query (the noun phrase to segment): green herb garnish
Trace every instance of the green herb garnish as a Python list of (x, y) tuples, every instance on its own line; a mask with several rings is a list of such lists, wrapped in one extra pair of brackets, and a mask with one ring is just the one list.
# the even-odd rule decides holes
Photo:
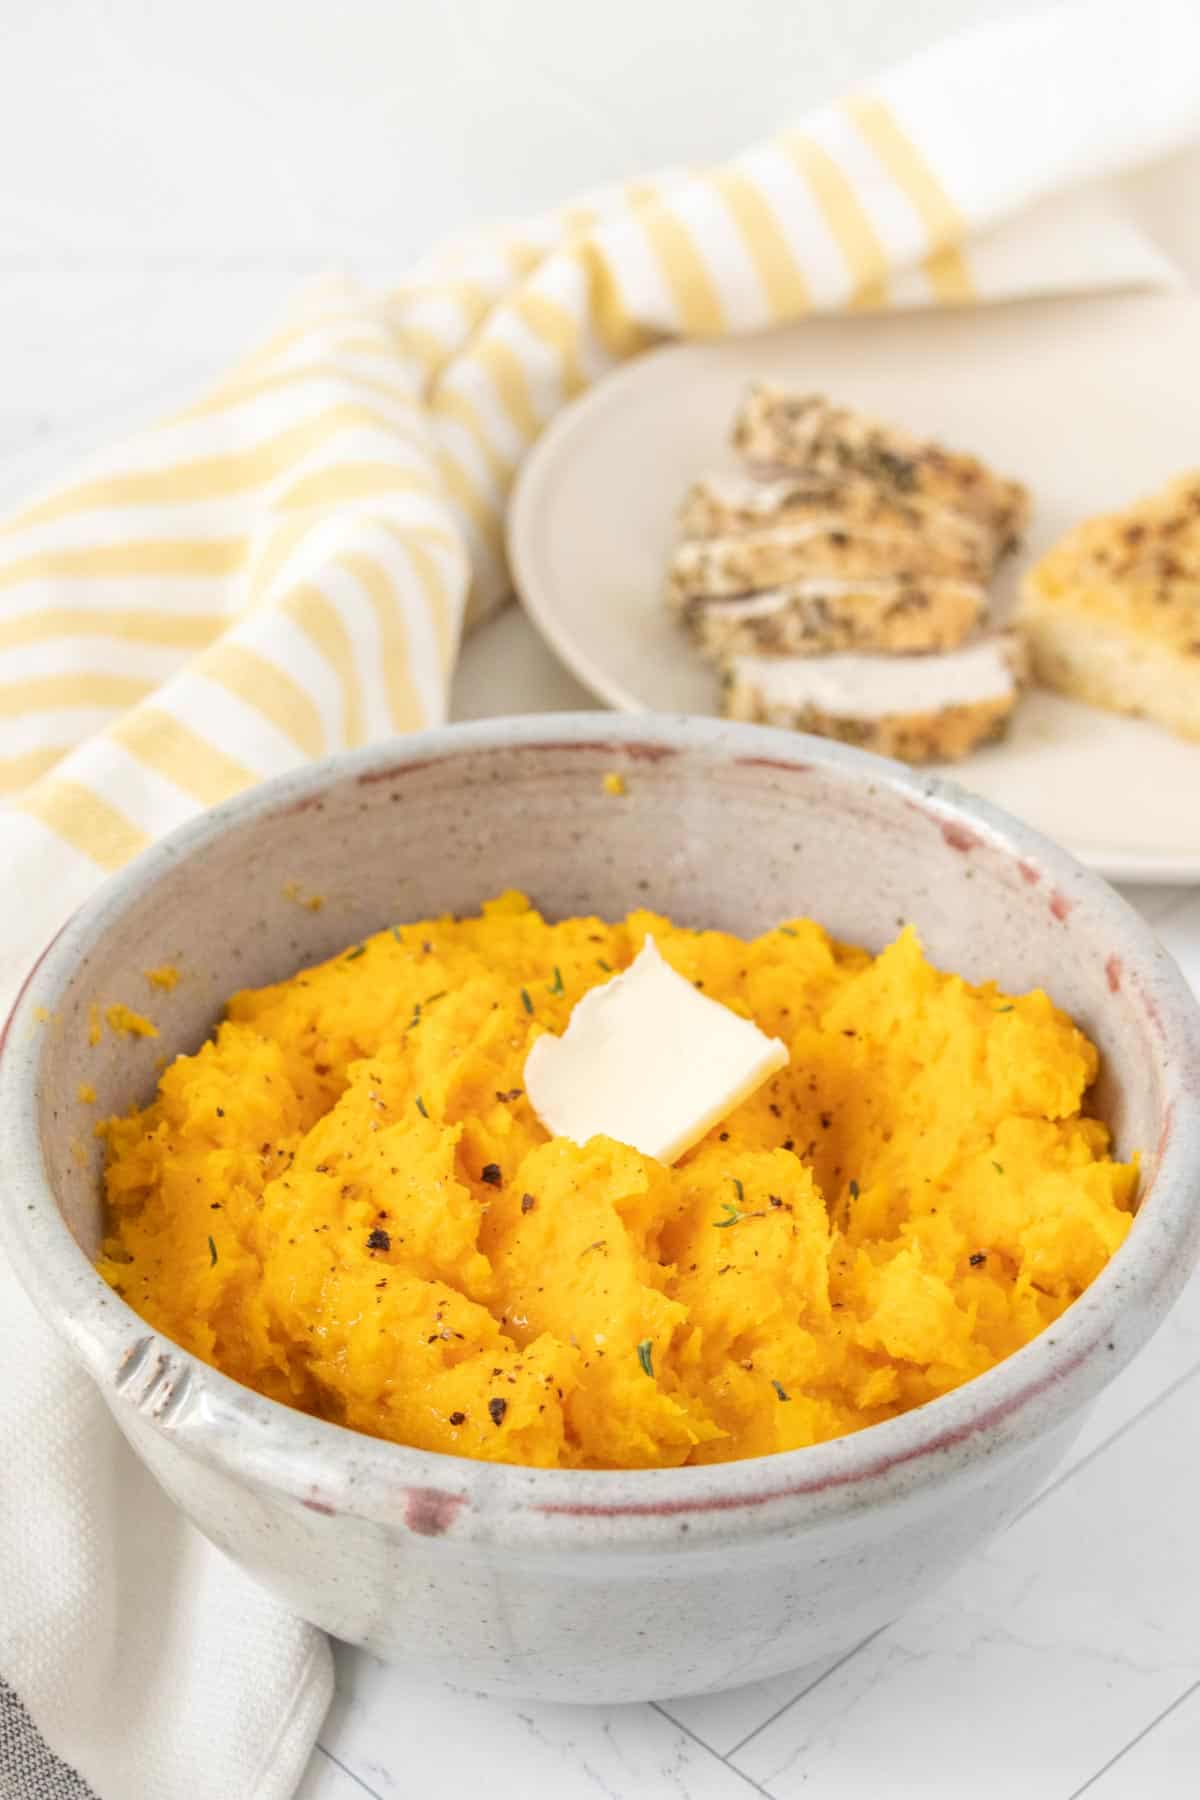
[(522, 1001), (524, 1008), (528, 1014), (532, 1015), (534, 1010), (532, 1001), (526, 989), (523, 986), (520, 991)]
[(556, 965), (554, 968), (554, 979), (552, 983), (548, 985), (548, 992), (553, 995), (561, 995), (565, 991), (560, 968)]
[(727, 1216), (714, 1222), (715, 1228), (726, 1228), (738, 1222), (745, 1216), (739, 1208), (744, 1199), (744, 1187), (742, 1182), (739, 1178), (731, 1177), (737, 1196), (738, 1206), (731, 1202), (722, 1202), (722, 1210)]
[(790, 1401), (790, 1396), (777, 1379), (772, 1379), (772, 1385), (777, 1395), (778, 1399), (782, 1402), (786, 1402)]
[(416, 1097), (416, 1106), (421, 1115), (428, 1119), (429, 1116), (421, 1095), (419, 1093)]
[(653, 1353), (653, 1342), (648, 1338), (641, 1341), (637, 1346), (637, 1356), (643, 1372), (649, 1377), (653, 1378), (654, 1374), (652, 1357)]
[(210, 1252), (210, 1267), (215, 1266), (218, 1260), (218, 1255), (214, 1239), (210, 1234), (207, 1239)]
[(857, 1200), (860, 1195), (860, 1189), (857, 1180), (851, 1179), (849, 1183), (849, 1192), (850, 1196), (853, 1200)]
[(356, 960), (366, 953), (366, 944), (361, 944), (345, 955), (344, 960), (349, 961)]
[(798, 934), (795, 929), (785, 925), (781, 925), (778, 929), (783, 934), (795, 938)]
[(597, 965), (603, 970), (607, 972), (611, 972), (611, 966), (608, 962), (601, 958), (597, 958)]
[(994, 1009), (998, 1013), (1005, 1013), (1013, 1011), (1014, 1007), (1012, 1002)]
[(993, 1160), (992, 1166), (996, 1171), (1002, 1175), (1005, 1173), (1003, 1166), (998, 1162)]
[(409, 1031), (419, 1024), (421, 1020), (423, 1008), (446, 996), (447, 990), (441, 990), (426, 997), (425, 1002), (415, 1002), (412, 1015), (404, 1030)]
[(395, 941), (399, 944), (403, 943), (401, 928), (394, 924), (391, 928), (391, 933)]

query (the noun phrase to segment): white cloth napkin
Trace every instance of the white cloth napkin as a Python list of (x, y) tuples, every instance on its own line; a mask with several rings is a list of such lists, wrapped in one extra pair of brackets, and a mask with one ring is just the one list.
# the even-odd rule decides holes
[[(1200, 127), (1200, 10), (1193, 0), (1091, 0), (1018, 17), (938, 47), (718, 169), (663, 175), (455, 246), (379, 297), (337, 280), (311, 291), (285, 326), (202, 402), (102, 458), (91, 472), (0, 525), (0, 863), (5, 870), (0, 996), (10, 996), (32, 954), (107, 873), (199, 808), (313, 755), (440, 720), (462, 620), (481, 618), (505, 591), (500, 528), (508, 485), (524, 451), (560, 405), (619, 361), (666, 337), (746, 331), (818, 310), (994, 301), (1015, 295), (1169, 281), (1172, 272), (1098, 185), (1118, 170), (1168, 151)], [(298, 1779), (330, 1694), (329, 1652), (319, 1633), (287, 1616), (183, 1522), (130, 1455), (99, 1398), (19, 1290), (0, 1254), (0, 1424), (7, 1456), (0, 1492), (0, 1795), (6, 1800), (284, 1800)]]

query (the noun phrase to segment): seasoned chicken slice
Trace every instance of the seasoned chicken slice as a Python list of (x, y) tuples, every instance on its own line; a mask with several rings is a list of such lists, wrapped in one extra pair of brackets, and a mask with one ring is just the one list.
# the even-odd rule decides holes
[(948, 653), (913, 657), (853, 655), (822, 657), (737, 656), (729, 661), (723, 679), (723, 712), (728, 717), (811, 732), (914, 763), (957, 759), (1003, 735), (1016, 702), (1025, 668), (1019, 639), (1013, 634), (997, 634)]
[(861, 413), (831, 405), (824, 397), (759, 384), (749, 391), (734, 422), (733, 446), (759, 474), (798, 470), (809, 476), (834, 478), (852, 474), (872, 478), (886, 491), (901, 497), (917, 496), (947, 505), (978, 521), (989, 532), (996, 558), (1015, 545), (1028, 515), (1029, 497), (1023, 485), (996, 475), (978, 458), (925, 441)]

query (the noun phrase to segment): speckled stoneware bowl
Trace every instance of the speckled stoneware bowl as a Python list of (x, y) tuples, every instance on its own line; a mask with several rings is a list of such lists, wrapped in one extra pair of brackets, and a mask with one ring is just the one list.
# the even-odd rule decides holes
[[(763, 1677), (843, 1649), (899, 1613), (1007, 1521), (1064, 1453), (1093, 1401), (1162, 1321), (1200, 1249), (1200, 1039), (1196, 1009), (1177, 971), (1136, 914), (1063, 852), (955, 789), (828, 743), (709, 720), (590, 715), (507, 721), (440, 731), (314, 765), (214, 811), (140, 859), (67, 926), (32, 975), (10, 1021), (0, 1069), (2, 1225), (25, 1284), (96, 1381), (133, 1448), (198, 1527), (299, 1613), (385, 1657), (507, 1695), (610, 1701), (706, 1690)], [(467, 908), (514, 884), (552, 915), (656, 905), (685, 923), (756, 933), (784, 916), (810, 912), (842, 938), (878, 947), (913, 919), (936, 963), (1019, 990), (1041, 984), (1092, 1033), (1104, 1056), (1098, 1097), (1122, 1152), (1144, 1152), (1141, 1210), (1126, 1244), (1085, 1296), (1043, 1337), (956, 1393), (855, 1436), (775, 1457), (680, 1471), (570, 1472), (491, 1466), (378, 1442), (284, 1408), (237, 1385), (156, 1335), (103, 1284), (88, 1262), (99, 1232), (97, 1117), (150, 1097), (161, 1057), (199, 1045), (236, 987), (275, 980), (388, 922)], [(153, 1000), (159, 1040), (87, 1043), (91, 1003), (146, 1002), (145, 968), (170, 960), (184, 971), (176, 991)], [(626, 775), (625, 799), (604, 792), (607, 771)], [(96, 1085), (97, 1112), (76, 1098), (82, 1080)], [(325, 896), (318, 913), (296, 903), (297, 892)]]

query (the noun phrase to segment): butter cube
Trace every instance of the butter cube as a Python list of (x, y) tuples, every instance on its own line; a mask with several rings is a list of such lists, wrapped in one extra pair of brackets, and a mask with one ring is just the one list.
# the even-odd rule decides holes
[(667, 963), (651, 937), (627, 970), (587, 993), (575, 1007), (562, 1037), (546, 1034), (535, 1041), (525, 1062), (525, 1095), (547, 1132), (582, 1144), (595, 1135), (606, 1135), (668, 1165), (675, 1161), (721, 1119), (789, 1061), (782, 1041), (768, 1037), (753, 1023), (699, 992)]

